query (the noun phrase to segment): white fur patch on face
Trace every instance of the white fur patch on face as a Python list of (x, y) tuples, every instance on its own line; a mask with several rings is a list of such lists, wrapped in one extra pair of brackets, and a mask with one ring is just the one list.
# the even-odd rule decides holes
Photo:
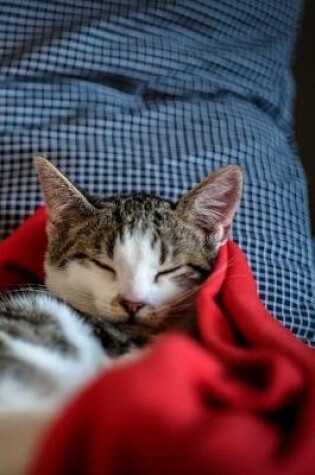
[(159, 248), (152, 248), (152, 235), (149, 233), (144, 233), (138, 230), (131, 232), (126, 232), (123, 236), (121, 240), (117, 240), (114, 252), (114, 261), (117, 274), (118, 293), (126, 299), (131, 301), (153, 303), (152, 298), (152, 290), (156, 274), (159, 267)]
[(153, 236), (149, 231), (145, 232), (138, 229), (124, 234), (121, 240), (117, 241), (114, 251), (114, 261), (117, 272), (117, 282), (119, 295), (127, 300), (138, 302), (148, 305), (155, 306), (161, 305), (179, 293), (179, 287), (168, 277), (157, 281), (156, 276), (160, 268), (160, 251), (158, 243), (153, 247)]

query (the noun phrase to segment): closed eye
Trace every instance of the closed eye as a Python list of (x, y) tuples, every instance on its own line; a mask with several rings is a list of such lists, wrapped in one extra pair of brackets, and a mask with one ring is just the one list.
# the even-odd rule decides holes
[(91, 261), (99, 267), (107, 271), (112, 273), (112, 274), (116, 275), (116, 271), (113, 268), (106, 264), (102, 262), (95, 259), (90, 259), (89, 256), (83, 253), (77, 253), (73, 255), (72, 258), (81, 261), (79, 260), (87, 259)]
[(88, 256), (86, 254), (82, 253), (74, 253), (76, 254), (72, 255), (72, 259), (78, 260), (82, 260), (88, 258)]
[(211, 268), (204, 268), (204, 267), (193, 264), (187, 264), (187, 268), (188, 267), (201, 275), (201, 277), (207, 277), (210, 273)]
[(113, 268), (106, 264), (97, 260), (93, 259), (91, 259), (94, 264), (95, 264), (102, 269), (106, 270), (107, 271), (112, 273), (112, 274), (116, 275), (116, 272)]
[(181, 268), (183, 267), (180, 265), (175, 267), (174, 267), (157, 273), (155, 277), (155, 281), (156, 281), (161, 277), (175, 272)]

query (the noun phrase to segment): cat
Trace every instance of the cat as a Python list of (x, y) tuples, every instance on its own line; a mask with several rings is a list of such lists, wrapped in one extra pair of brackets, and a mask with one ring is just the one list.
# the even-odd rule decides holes
[(242, 174), (238, 166), (230, 165), (210, 174), (174, 204), (166, 200), (151, 196), (126, 196), (103, 198), (91, 197), (77, 187), (45, 158), (37, 157), (35, 161), (47, 211), (47, 228), (48, 246), (44, 261), (47, 291), (39, 289), (28, 292), (15, 292), (2, 296), (0, 303), (0, 409), (56, 406), (99, 370), (112, 364), (112, 358), (126, 354), (151, 342), (158, 334), (172, 328), (183, 328), (192, 332), (194, 320), (194, 296), (212, 270), (219, 249), (227, 240), (232, 221), (241, 197)]
[(184, 325), (183, 316), (191, 314), (190, 310), (194, 307), (194, 295), (212, 270), (218, 250), (227, 239), (234, 215), (240, 201), (242, 185), (242, 174), (238, 166), (230, 165), (210, 174), (175, 204), (154, 196), (134, 196), (102, 198), (89, 197), (72, 183), (45, 158), (37, 157), (35, 163), (42, 189), (48, 214), (47, 234), (48, 238), (48, 247), (45, 259), (46, 287), (54, 294), (87, 316), (91, 324), (101, 330), (102, 322), (109, 321), (127, 334), (144, 341), (174, 324)]

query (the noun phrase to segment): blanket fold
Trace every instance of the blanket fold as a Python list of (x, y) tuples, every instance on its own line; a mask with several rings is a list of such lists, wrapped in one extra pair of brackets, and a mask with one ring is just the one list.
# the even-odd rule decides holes
[(45, 229), (46, 223), (46, 211), (44, 207), (40, 207), (34, 214), (29, 217), (6, 239), (0, 243), (0, 291), (6, 291), (18, 286), (43, 283), (44, 277), (44, 270), (43, 266), (44, 260), (44, 256), (47, 245), (47, 241)]
[[(29, 475), (67, 475), (71, 473), (99, 475), (138, 474), (215, 474), (308, 475), (314, 472), (315, 430), (315, 353), (294, 337), (269, 314), (259, 299), (254, 280), (243, 253), (234, 242), (229, 241), (220, 251), (214, 271), (201, 290), (197, 299), (197, 309), (200, 338), (198, 342), (182, 334), (167, 334), (143, 353), (142, 357), (128, 363), (124, 363), (101, 375), (80, 393), (54, 422), (45, 436), (29, 471)], [(43, 259), (46, 243), (45, 232), (45, 211), (41, 208), (9, 238), (0, 245), (0, 280), (2, 289), (32, 279), (39, 281), (43, 278)]]

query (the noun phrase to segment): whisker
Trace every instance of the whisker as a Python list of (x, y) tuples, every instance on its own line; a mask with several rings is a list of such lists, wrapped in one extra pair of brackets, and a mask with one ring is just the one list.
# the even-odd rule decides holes
[(28, 290), (47, 289), (46, 290), (48, 293), (48, 290), (44, 284), (21, 284), (17, 286), (16, 284), (11, 284), (7, 286), (5, 291), (3, 292), (16, 292)]

